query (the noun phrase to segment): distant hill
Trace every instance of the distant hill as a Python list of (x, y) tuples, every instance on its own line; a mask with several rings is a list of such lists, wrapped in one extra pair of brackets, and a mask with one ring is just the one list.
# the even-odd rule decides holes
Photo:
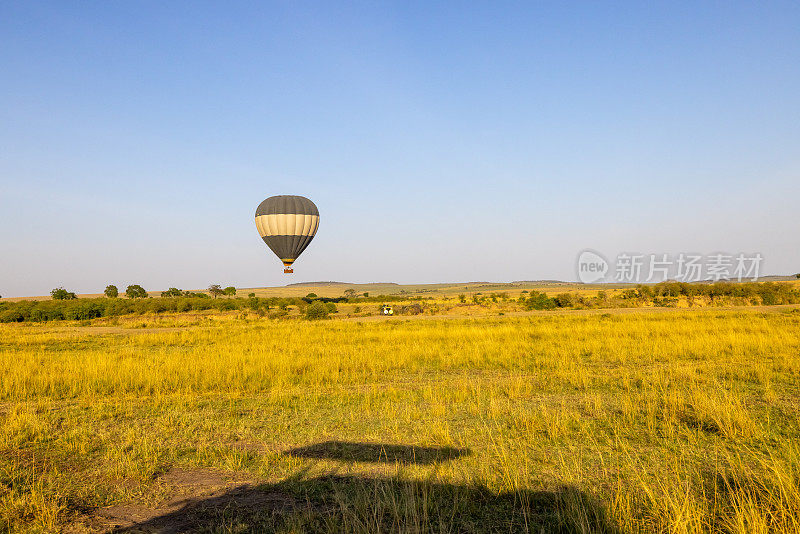
[(370, 285), (391, 286), (397, 286), (400, 284), (387, 282), (365, 283), (352, 283), (332, 281), (317, 281), (315, 282), (301, 282), (288, 284), (284, 287), (296, 287), (319, 286), (341, 285), (342, 286), (366, 286)]
[(316, 281), (314, 282), (302, 282), (286, 284), (285, 287), (292, 287), (315, 286), (343, 285), (352, 285), (354, 284), (344, 282), (330, 281)]

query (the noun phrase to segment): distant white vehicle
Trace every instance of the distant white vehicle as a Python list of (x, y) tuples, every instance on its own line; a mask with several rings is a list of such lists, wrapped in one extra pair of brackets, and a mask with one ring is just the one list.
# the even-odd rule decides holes
[(394, 314), (393, 308), (390, 306), (385, 304), (381, 306), (381, 314), (389, 316)]

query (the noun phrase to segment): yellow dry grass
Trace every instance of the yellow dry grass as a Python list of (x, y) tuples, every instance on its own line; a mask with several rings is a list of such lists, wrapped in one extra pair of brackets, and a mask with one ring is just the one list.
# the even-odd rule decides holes
[[(0, 325), (0, 527), (10, 531), (57, 531), (67, 527), (91, 529), (91, 511), (114, 503), (135, 502), (156, 506), (164, 490), (158, 476), (174, 468), (212, 468), (241, 473), (326, 506), (233, 522), (253, 530), (396, 532), (446, 531), (711, 532), (800, 532), (800, 313), (721, 310), (612, 314), (602, 313), (441, 320), (376, 322), (273, 320), (231, 314), (174, 330), (98, 333), (47, 326)], [(333, 441), (468, 451), (457, 457), (426, 464), (418, 461), (366, 462), (359, 458), (296, 457), (286, 450)], [(346, 481), (330, 482), (329, 474), (346, 475)]]

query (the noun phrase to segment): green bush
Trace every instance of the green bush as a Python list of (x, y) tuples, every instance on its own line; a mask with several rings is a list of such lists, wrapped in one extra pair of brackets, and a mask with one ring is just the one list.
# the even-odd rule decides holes
[(238, 306), (236, 302), (232, 300), (220, 300), (215, 307), (221, 311), (229, 311), (238, 309)]
[(22, 322), (26, 319), (19, 310), (11, 309), (10, 310), (6, 310), (0, 313), (0, 322), (6, 323), (15, 322)]
[(550, 298), (544, 293), (535, 291), (531, 291), (527, 299), (525, 299), (524, 304), (525, 308), (529, 310), (545, 310), (554, 309), (556, 306), (556, 302), (554, 299)]
[(577, 300), (573, 294), (569, 293), (562, 293), (554, 296), (554, 301), (557, 307), (565, 308), (574, 306), (577, 302)]
[(88, 320), (100, 317), (104, 314), (105, 308), (92, 301), (84, 301), (69, 307), (65, 313), (65, 318), (71, 320)]
[(186, 298), (180, 298), (176, 303), (176, 311), (181, 312), (187, 312), (192, 310), (192, 303), (190, 299)]
[(423, 307), (419, 304), (415, 303), (410, 305), (398, 306), (394, 306), (393, 309), (395, 315), (418, 315), (423, 313), (424, 311)]
[(147, 312), (157, 314), (165, 312), (168, 308), (166, 303), (166, 299), (149, 299), (147, 302)]
[(307, 307), (305, 313), (305, 317), (310, 320), (315, 320), (324, 319), (328, 317), (329, 313), (328, 306), (324, 303), (320, 301), (314, 301)]

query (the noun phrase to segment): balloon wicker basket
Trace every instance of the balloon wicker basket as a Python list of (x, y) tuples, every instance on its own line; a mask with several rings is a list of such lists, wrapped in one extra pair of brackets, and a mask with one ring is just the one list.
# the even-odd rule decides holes
[(284, 273), (293, 273), (293, 269), (288, 267), (284, 268)]

